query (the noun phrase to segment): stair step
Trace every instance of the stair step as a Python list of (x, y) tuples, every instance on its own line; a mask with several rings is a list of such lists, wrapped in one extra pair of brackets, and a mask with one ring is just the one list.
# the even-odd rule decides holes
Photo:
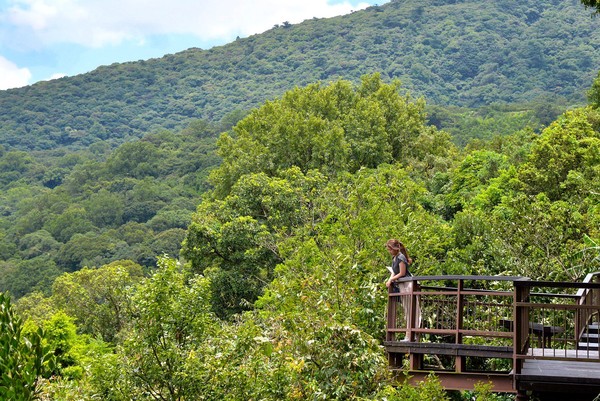
[(578, 349), (583, 350), (598, 350), (599, 348), (599, 344), (597, 343), (589, 342), (591, 343), (585, 342), (579, 342), (578, 345)]
[(599, 342), (600, 334), (592, 333), (583, 333), (580, 339), (580, 341), (584, 342), (597, 343)]
[(590, 333), (600, 333), (600, 324), (596, 323), (594, 323), (587, 326), (587, 331)]

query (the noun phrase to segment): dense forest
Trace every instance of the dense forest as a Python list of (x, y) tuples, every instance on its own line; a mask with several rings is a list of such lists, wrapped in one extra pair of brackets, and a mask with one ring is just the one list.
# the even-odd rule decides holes
[[(46, 292), (35, 291), (20, 298), (14, 306), (2, 297), (4, 335), (20, 346), (0, 356), (5, 366), (28, 366), (35, 375), (2, 380), (35, 384), (27, 388), (48, 399), (163, 400), (293, 400), (297, 399), (366, 400), (449, 400), (473, 395), (444, 393), (433, 376), (418, 387), (394, 386), (383, 351), (386, 264), (385, 239), (401, 236), (414, 258), (413, 270), (417, 275), (442, 274), (518, 275), (547, 280), (578, 280), (600, 267), (598, 205), (600, 190), (600, 74), (591, 87), (588, 106), (566, 111), (539, 134), (527, 129), (457, 148), (448, 133), (426, 124), (424, 102), (402, 93), (398, 83), (386, 83), (376, 74), (364, 76), (358, 85), (342, 80), (325, 85), (317, 83), (286, 92), (282, 97), (253, 110), (217, 141), (221, 163), (208, 174), (211, 187), (190, 217), (179, 259), (162, 255), (151, 272), (130, 259), (61, 273)], [(480, 400), (510, 399), (509, 395), (494, 395), (483, 385), (476, 393)], [(20, 342), (22, 335), (34, 340)]]
[[(512, 396), (491, 394), (483, 382), (474, 392), (446, 394), (433, 376), (418, 387), (395, 386), (383, 349), (388, 255), (383, 244), (395, 236), (408, 246), (415, 274), (475, 274), (525, 276), (535, 279), (575, 281), (600, 268), (600, 81), (596, 24), (584, 7), (574, 2), (431, 2), (396, 1), (342, 17), (275, 27), (266, 33), (207, 51), (194, 49), (158, 60), (103, 67), (92, 73), (0, 93), (3, 112), (0, 132), (0, 292), (0, 398), (14, 400), (382, 400), (505, 400)], [(489, 43), (516, 50), (535, 40), (543, 51), (526, 51), (517, 59)], [(277, 75), (292, 53), (302, 58), (287, 78)], [(413, 32), (427, 48), (402, 43), (397, 35)], [(481, 85), (485, 71), (506, 81), (502, 84)], [(343, 63), (346, 54), (355, 61), (323, 75), (333, 61)], [(234, 58), (250, 46), (248, 66)], [(474, 60), (470, 72), (447, 69), (469, 67), (459, 60)], [(248, 92), (242, 102), (233, 93), (242, 86)], [(404, 55), (381, 50), (392, 42)], [(418, 72), (437, 75), (425, 85)], [(376, 64), (386, 53), (395, 63)], [(518, 37), (518, 27), (528, 31), (527, 41)], [(487, 54), (496, 57), (495, 67), (482, 58)], [(207, 85), (214, 89), (210, 96), (198, 93)], [(486, 37), (490, 25), (501, 33)], [(211, 58), (225, 64), (201, 64)], [(108, 87), (121, 93), (117, 102)], [(379, 39), (374, 26), (385, 27)], [(321, 53), (322, 65), (312, 61)]]

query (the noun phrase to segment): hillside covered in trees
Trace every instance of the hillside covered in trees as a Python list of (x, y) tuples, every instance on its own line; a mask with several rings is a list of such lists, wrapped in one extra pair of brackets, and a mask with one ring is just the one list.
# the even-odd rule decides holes
[[(378, 72), (385, 83), (392, 77), (401, 78), (400, 92), (416, 98), (425, 93), (424, 122), (450, 133), (452, 142), (462, 147), (473, 140), (489, 141), (494, 135), (506, 135), (525, 129), (538, 133), (582, 96), (589, 87), (593, 70), (578, 63), (587, 57), (597, 66), (595, 46), (598, 20), (590, 18), (589, 11), (576, 2), (524, 3), (431, 2), (426, 4), (407, 1), (387, 4), (333, 19), (312, 20), (293, 26), (287, 23), (261, 34), (206, 51), (194, 49), (155, 60), (102, 67), (92, 73), (36, 84), (31, 87), (1, 92), (0, 153), (0, 289), (19, 297), (35, 289), (48, 293), (52, 281), (62, 273), (123, 259), (133, 260), (148, 269), (155, 267), (158, 255), (179, 256), (180, 244), (201, 195), (212, 186), (207, 180), (208, 172), (220, 163), (221, 157), (215, 153), (218, 134), (229, 130), (257, 104), (280, 96), (287, 89), (341, 75), (350, 76), (349, 82), (358, 82), (361, 72)], [(476, 47), (477, 58), (496, 57), (495, 77), (505, 70), (511, 85), (495, 85), (513, 94), (502, 101), (523, 101), (544, 92), (539, 99), (524, 103), (487, 104), (476, 109), (456, 106), (462, 102), (456, 99), (448, 105), (434, 104), (454, 96), (448, 90), (453, 75), (460, 95), (483, 89), (480, 81), (462, 82), (468, 77), (451, 71), (472, 58), (459, 43)], [(507, 56), (527, 42), (517, 38), (525, 28), (529, 39), (542, 34), (552, 39), (539, 39), (542, 52), (522, 52), (520, 61), (504, 62), (500, 51), (489, 52), (489, 46), (475, 37), (504, 44)], [(416, 80), (419, 64), (440, 78), (428, 82)], [(546, 60), (534, 74), (523, 62), (542, 55)], [(573, 49), (579, 67), (557, 68), (568, 60), (566, 49)], [(538, 90), (541, 79), (548, 81), (552, 91)], [(244, 96), (228, 90), (244, 87)], [(496, 92), (486, 101), (501, 101)], [(474, 68), (471, 73), (481, 76), (483, 70)], [(329, 68), (336, 63), (342, 63), (344, 68)], [(268, 64), (269, 74), (258, 67)], [(404, 64), (391, 73), (390, 66)], [(561, 71), (561, 78), (547, 79)], [(533, 93), (518, 92), (530, 87)], [(567, 74), (578, 78), (565, 81)], [(446, 60), (454, 53), (455, 62)]]
[(429, 104), (474, 107), (497, 103), (558, 102), (584, 104), (586, 90), (595, 75), (594, 70), (600, 63), (600, 20), (591, 18), (590, 12), (576, 0), (524, 1), (481, 1), (401, 0), (331, 19), (312, 19), (296, 25), (283, 23), (266, 32), (207, 50), (193, 49), (156, 59), (101, 67), (90, 73), (36, 84), (29, 87), (0, 92), (0, 145), (21, 150), (48, 149), (65, 146), (81, 148), (100, 142), (119, 144), (162, 129), (181, 130), (194, 118), (217, 123), (282, 95), (287, 90), (318, 81), (326, 82), (340, 78), (357, 82), (362, 75), (379, 71), (386, 80), (398, 78), (415, 97), (425, 96)]
[[(193, 400), (451, 400), (433, 378), (417, 387), (395, 386), (383, 351), (388, 255), (383, 245), (388, 238), (398, 237), (408, 246), (416, 275), (469, 274), (525, 276), (535, 279), (575, 281), (600, 268), (600, 81), (596, 23), (581, 4), (573, 2), (395, 2), (342, 17), (276, 27), (265, 33), (207, 51), (194, 49), (157, 60), (103, 67), (92, 73), (0, 93), (2, 108), (0, 163), (0, 293), (0, 360), (0, 394), (0, 399), (188, 401)], [(454, 394), (452, 399), (504, 400), (512, 397), (491, 394), (482, 387), (476, 393)], [(477, 58), (478, 67), (464, 62), (491, 49), (496, 65)], [(389, 33), (371, 36), (361, 30), (367, 20)], [(355, 58), (341, 69), (327, 70), (353, 52)], [(539, 46), (511, 58), (509, 49)], [(429, 74), (431, 87), (415, 74)], [(494, 37), (486, 27), (504, 28)]]
[[(49, 399), (164, 400), (287, 400), (310, 399), (345, 400), (450, 400), (433, 378), (418, 387), (394, 386), (381, 345), (383, 338), (387, 254), (383, 246), (387, 238), (399, 236), (411, 252), (415, 274), (496, 274), (573, 281), (598, 268), (600, 169), (600, 75), (590, 90), (590, 105), (565, 112), (539, 134), (524, 130), (461, 150), (452, 144), (450, 135), (426, 124), (423, 102), (402, 94), (396, 84), (385, 84), (378, 75), (364, 76), (358, 86), (344, 80), (296, 88), (254, 110), (219, 139), (218, 150), (223, 160), (209, 175), (212, 186), (191, 217), (182, 248), (183, 259), (160, 257), (157, 268), (148, 272), (131, 260), (60, 274), (47, 294), (35, 292), (21, 298), (14, 309), (1, 297), (6, 312), (14, 310), (27, 319), (22, 335), (37, 339), (17, 353), (3, 356), (5, 362), (18, 358), (42, 379), (34, 386)], [(478, 400), (505, 400), (482, 389)], [(15, 321), (22, 325), (13, 311), (3, 321)], [(455, 397), (471, 400), (471, 392)]]

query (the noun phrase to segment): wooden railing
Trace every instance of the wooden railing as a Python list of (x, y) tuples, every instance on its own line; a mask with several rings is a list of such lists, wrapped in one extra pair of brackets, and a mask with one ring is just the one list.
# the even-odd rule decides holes
[(494, 358), (505, 362), (495, 364), (497, 370), (507, 373), (511, 368), (513, 356), (514, 327), (513, 323), (514, 303), (514, 291), (513, 282), (522, 279), (518, 277), (472, 276), (422, 276), (402, 279), (402, 282), (413, 282), (407, 293), (390, 293), (388, 305), (388, 321), (386, 346), (391, 366), (399, 366), (404, 363), (405, 356), (410, 355), (410, 371), (428, 370), (464, 373), (472, 369), (483, 370), (485, 363), (481, 359)]
[[(400, 282), (413, 282), (412, 291), (400, 294), (389, 292), (387, 341), (399, 340), (398, 335), (403, 334), (413, 342), (423, 335), (429, 335), (433, 338), (440, 338), (458, 344), (462, 343), (463, 337), (472, 336), (487, 338), (512, 338), (511, 330), (506, 330), (504, 321), (512, 320), (514, 291), (512, 283), (516, 280), (523, 280), (518, 277), (468, 276), (422, 276), (401, 279)], [(408, 298), (410, 307), (408, 321), (402, 306), (402, 297)], [(423, 323), (419, 328), (415, 325), (418, 316), (417, 305), (419, 305)]]
[[(599, 322), (600, 298), (600, 284), (591, 279), (581, 283), (566, 282), (520, 281), (514, 283), (516, 298), (515, 304), (516, 328), (515, 338), (523, 339), (528, 338), (528, 341), (515, 342), (515, 360), (532, 359), (585, 360), (600, 361), (597, 344), (598, 334), (594, 334), (595, 338), (591, 341), (582, 341), (582, 335), (589, 330), (593, 325), (597, 326)], [(543, 341), (533, 342), (527, 337), (527, 323), (536, 322), (541, 325)]]
[[(580, 339), (585, 330), (600, 317), (600, 275), (594, 274), (582, 283), (563, 283), (532, 281), (526, 278), (494, 276), (425, 276), (405, 278), (401, 282), (413, 282), (406, 293), (389, 293), (386, 341), (388, 352), (392, 357), (390, 364), (399, 363), (394, 357), (403, 358), (403, 354), (411, 354), (411, 370), (425, 369), (423, 355), (451, 355), (457, 359), (450, 364), (457, 373), (470, 369), (466, 361), (469, 357), (492, 358), (512, 356), (512, 366), (507, 369), (506, 363), (502, 364), (502, 371), (519, 373), (523, 360), (531, 358), (600, 360), (598, 350), (588, 347), (582, 350)], [(419, 356), (412, 357), (413, 352)], [(400, 342), (404, 338), (409, 341)]]

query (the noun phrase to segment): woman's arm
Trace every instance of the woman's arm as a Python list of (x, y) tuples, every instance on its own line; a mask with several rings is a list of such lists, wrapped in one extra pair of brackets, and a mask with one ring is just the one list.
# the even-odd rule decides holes
[(396, 278), (405, 277), (407, 274), (407, 266), (405, 262), (403, 261), (401, 261), (399, 266), (400, 268), (399, 277)]
[(390, 277), (390, 281), (394, 281), (395, 280), (403, 277), (406, 276), (407, 271), (406, 264), (404, 261), (400, 261), (399, 266), (399, 273)]

